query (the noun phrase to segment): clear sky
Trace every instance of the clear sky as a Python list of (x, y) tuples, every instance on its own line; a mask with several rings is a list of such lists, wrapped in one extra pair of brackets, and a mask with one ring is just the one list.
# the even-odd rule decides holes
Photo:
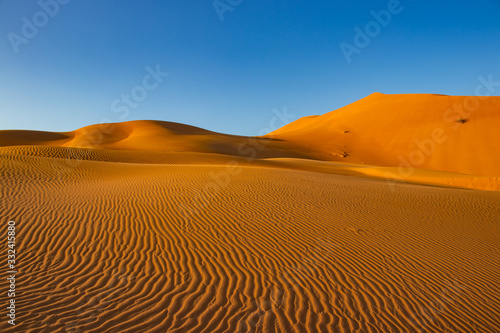
[(329, 112), (373, 93), (434, 93), (454, 95), (473, 95), (479, 76), (491, 76), (495, 82), (500, 82), (500, 0), (418, 0), (382, 1), (368, 0), (346, 1), (320, 0), (315, 1), (283, 0), (255, 1), (243, 0), (53, 0), (0, 0), (0, 129), (27, 129), (66, 131), (105, 121), (124, 121), (140, 119), (175, 121), (229, 134), (255, 135), (268, 126), (277, 111), (287, 110), (289, 122), (299, 117)]

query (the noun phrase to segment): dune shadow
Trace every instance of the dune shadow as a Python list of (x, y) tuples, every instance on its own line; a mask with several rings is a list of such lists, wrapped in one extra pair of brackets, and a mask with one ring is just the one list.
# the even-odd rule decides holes
[(36, 144), (42, 142), (46, 142), (64, 140), (69, 138), (68, 134), (57, 132), (34, 131), (30, 130), (5, 130), (0, 132), (0, 146), (19, 145), (25, 145)]

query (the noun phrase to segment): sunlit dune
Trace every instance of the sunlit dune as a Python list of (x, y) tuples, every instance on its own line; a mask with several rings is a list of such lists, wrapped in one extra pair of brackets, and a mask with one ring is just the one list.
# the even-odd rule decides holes
[[(371, 332), (500, 332), (500, 215), (499, 158), (500, 98), (485, 98), (469, 116), (442, 118), (449, 108), (467, 98), (433, 95), (374, 95), (325, 115), (302, 118), (264, 137), (247, 137), (222, 134), (187, 125), (157, 121), (136, 121), (88, 126), (71, 132), (0, 131), (0, 183), (2, 194), (1, 221), (16, 220), (17, 258), (16, 327), (0, 322), (0, 332), (131, 332)], [(437, 142), (419, 165), (411, 164), (419, 147), (415, 140), (435, 140), (437, 131), (448, 139)], [(1, 292), (0, 302), (7, 305), (6, 292)], [(410, 164), (401, 168), (400, 155)]]
[(321, 152), (330, 154), (333, 160), (382, 166), (396, 167), (400, 166), (443, 171), (480, 176), (496, 177), (500, 176), (500, 157), (497, 144), (500, 140), (500, 97), (473, 97), (417, 94), (411, 95), (388, 95), (376, 93), (342, 108), (320, 116), (302, 118), (271, 133), (267, 136), (288, 141), (302, 147)]

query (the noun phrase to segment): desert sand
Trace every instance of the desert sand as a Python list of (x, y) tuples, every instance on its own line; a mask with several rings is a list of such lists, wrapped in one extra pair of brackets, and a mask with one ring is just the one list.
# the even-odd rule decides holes
[[(500, 215), (499, 158), (500, 97), (482, 98), (473, 109), (470, 98), (433, 95), (373, 95), (343, 108), (324, 115), (303, 118), (263, 137), (245, 137), (221, 134), (186, 125), (155, 121), (141, 121), (89, 126), (72, 132), (0, 131), (0, 183), (2, 191), (1, 221), (15, 220), (17, 257), (16, 326), (10, 326), (2, 313), (1, 332), (466, 332), (500, 332)], [(0, 292), (0, 304), (8, 304), (6, 292)], [(466, 105), (458, 115), (456, 105)], [(411, 164), (401, 166), (401, 156)]]

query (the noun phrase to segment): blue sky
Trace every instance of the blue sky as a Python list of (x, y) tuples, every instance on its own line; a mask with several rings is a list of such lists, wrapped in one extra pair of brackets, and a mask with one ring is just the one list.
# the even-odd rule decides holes
[[(277, 110), (299, 117), (329, 112), (373, 93), (434, 93), (454, 95), (473, 95), (479, 75), (500, 81), (500, 0), (452, 1), (397, 0), (385, 1), (318, 1), (278, 0), (263, 1), (235, 0), (142, 0), (22, 0), (0, 0), (0, 129), (27, 129), (66, 131), (101, 122), (152, 119), (179, 122), (229, 134), (256, 135), (269, 125)], [(340, 45), (349, 45), (357, 49), (348, 62)], [(365, 34), (369, 34), (355, 42), (356, 26)], [(376, 21), (372, 12), (389, 14)], [(162, 73), (156, 80), (149, 72), (158, 70)]]

